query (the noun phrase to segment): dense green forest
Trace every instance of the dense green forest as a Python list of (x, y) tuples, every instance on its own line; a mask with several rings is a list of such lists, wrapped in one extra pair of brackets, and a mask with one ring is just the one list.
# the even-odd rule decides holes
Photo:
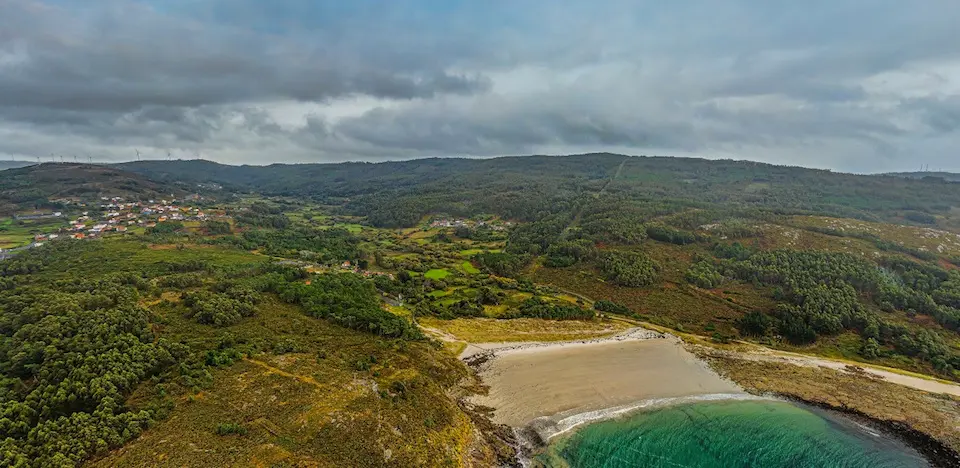
[(228, 252), (202, 251), (204, 257), (185, 260), (179, 255), (154, 254), (138, 241), (96, 242), (64, 241), (0, 262), (0, 435), (3, 439), (0, 461), (3, 466), (69, 466), (119, 445), (141, 433), (169, 410), (163, 406), (135, 409), (126, 406), (127, 396), (147, 381), (174, 383), (191, 389), (209, 379), (207, 367), (228, 365), (248, 353), (268, 351), (283, 343), (205, 348), (172, 341), (156, 331), (158, 317), (143, 304), (175, 293), (179, 301), (161, 300), (182, 316), (207, 326), (222, 328), (255, 319), (265, 295), (274, 294), (282, 300), (302, 305), (303, 313), (349, 328), (381, 336), (417, 340), (423, 335), (407, 321), (381, 309), (374, 285), (351, 274), (321, 276), (310, 285), (304, 284), (305, 273), (298, 268), (269, 264)]
[(534, 220), (549, 212), (568, 211), (585, 195), (603, 191), (630, 201), (655, 202), (659, 205), (702, 206), (744, 209), (761, 208), (782, 213), (816, 213), (875, 220), (897, 220), (947, 212), (960, 203), (960, 194), (951, 181), (934, 177), (917, 179), (895, 176), (868, 176), (740, 161), (660, 157), (630, 157), (608, 153), (563, 157), (536, 156), (477, 160), (446, 158), (399, 162), (253, 166), (226, 166), (204, 161), (150, 161), (126, 163), (116, 166), (161, 181), (215, 182), (234, 189), (275, 195), (306, 196), (324, 200), (350, 199), (345, 208), (346, 212), (368, 216), (372, 224), (385, 227), (411, 226), (427, 213), (442, 212), (461, 217), (491, 212), (511, 219)]

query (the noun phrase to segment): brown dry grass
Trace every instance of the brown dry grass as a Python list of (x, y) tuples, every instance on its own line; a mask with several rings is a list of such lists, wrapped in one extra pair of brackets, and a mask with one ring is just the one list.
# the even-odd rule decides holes
[(856, 372), (852, 373), (817, 367), (807, 367), (783, 363), (762, 362), (737, 359), (720, 352), (700, 348), (696, 351), (703, 357), (720, 373), (753, 393), (776, 393), (834, 407), (852, 409), (876, 419), (901, 422), (936, 438), (956, 450), (960, 451), (960, 399), (948, 395), (934, 394), (891, 383)]
[[(100, 466), (453, 466), (489, 466), (489, 449), (479, 438), (470, 418), (448, 394), (457, 390), (456, 383), (468, 375), (463, 365), (428, 343), (388, 341), (337, 327), (307, 316), (295, 307), (267, 298), (257, 315), (227, 329), (208, 327), (183, 318), (181, 311), (169, 306), (154, 306), (154, 312), (168, 322), (159, 334), (166, 339), (217, 342), (227, 332), (239, 342), (260, 343), (260, 349), (270, 349), (273, 342), (296, 341), (298, 351), (288, 354), (256, 353), (222, 369), (211, 368), (213, 382), (196, 392), (173, 383), (166, 384), (166, 395), (157, 395), (154, 385), (145, 385), (127, 401), (132, 408), (148, 407), (159, 400), (174, 404), (169, 416), (123, 447), (89, 464)], [(248, 431), (243, 435), (216, 435), (216, 427), (223, 423), (237, 423)]]
[(847, 233), (863, 233), (875, 235), (885, 240), (898, 243), (908, 247), (946, 255), (960, 255), (960, 234), (950, 232), (934, 227), (926, 227), (869, 222), (859, 220), (824, 217), (820, 216), (800, 216), (791, 219), (791, 223), (801, 226), (813, 226), (838, 230)]
[(466, 342), (475, 343), (533, 341), (563, 341), (596, 338), (610, 335), (630, 327), (626, 322), (608, 320), (582, 321), (559, 321), (536, 319), (519, 319), (503, 320), (482, 318), (445, 320), (429, 317), (418, 318), (421, 325), (444, 332)]

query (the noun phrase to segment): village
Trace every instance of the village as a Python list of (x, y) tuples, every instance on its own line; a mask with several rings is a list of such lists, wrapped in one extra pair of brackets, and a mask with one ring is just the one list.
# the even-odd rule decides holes
[(470, 219), (441, 217), (432, 220), (429, 224), (429, 228), (456, 228), (461, 227), (474, 228), (487, 227), (494, 231), (504, 231), (512, 225), (512, 222), (508, 221), (496, 222), (498, 221), (487, 221), (483, 220), (475, 221)]
[[(46, 242), (64, 238), (82, 239), (93, 238), (109, 234), (121, 234), (136, 228), (145, 229), (156, 227), (158, 223), (170, 222), (201, 221), (207, 220), (207, 215), (200, 207), (189, 204), (184, 204), (179, 200), (166, 200), (128, 201), (121, 197), (101, 197), (98, 203), (87, 203), (70, 200), (59, 200), (66, 211), (72, 208), (77, 218), (67, 218), (63, 211), (15, 216), (15, 219), (26, 220), (53, 218), (66, 218), (68, 222), (67, 226), (51, 227), (50, 231), (36, 234), (30, 247), (36, 247)], [(189, 201), (201, 201), (199, 196), (191, 196)]]

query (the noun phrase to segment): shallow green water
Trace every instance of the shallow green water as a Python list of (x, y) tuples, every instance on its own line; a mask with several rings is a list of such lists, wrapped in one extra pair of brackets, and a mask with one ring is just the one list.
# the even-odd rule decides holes
[(859, 425), (849, 419), (820, 410), (777, 401), (722, 401), (685, 404), (640, 412), (623, 419), (602, 422), (583, 427), (572, 435), (555, 441), (536, 461), (550, 467), (568, 466), (580, 468), (659, 467), (670, 468), (683, 467), (766, 468), (783, 467), (800, 468), (809, 467), (880, 468), (929, 466), (917, 453), (900, 442)]

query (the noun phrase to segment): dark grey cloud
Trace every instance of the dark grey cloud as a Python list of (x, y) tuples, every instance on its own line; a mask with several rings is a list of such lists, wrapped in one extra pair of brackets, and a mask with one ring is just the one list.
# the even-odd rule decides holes
[(905, 103), (904, 107), (918, 114), (919, 118), (929, 127), (932, 132), (941, 134), (946, 133), (960, 133), (960, 95), (955, 95), (944, 97), (932, 97), (918, 98), (909, 100)]
[(315, 43), (303, 43), (290, 38), (277, 38), (211, 25), (200, 25), (166, 16), (141, 6), (121, 2), (118, 7), (98, 11), (93, 19), (72, 17), (68, 12), (30, 0), (5, 0), (0, 18), (0, 51), (6, 52), (11, 62), (0, 75), (0, 102), (6, 107), (32, 107), (71, 111), (81, 110), (123, 112), (135, 111), (145, 106), (188, 107), (270, 99), (320, 101), (351, 95), (365, 95), (393, 99), (428, 98), (443, 94), (468, 94), (486, 91), (490, 82), (482, 76), (450, 73), (438, 68), (411, 69), (364, 60), (364, 50), (335, 49), (318, 38)]
[(734, 157), (857, 171), (909, 169), (920, 159), (960, 171), (951, 151), (960, 141), (960, 4), (950, 0), (895, 1), (815, 0), (793, 4), (752, 0), (651, 2), (612, 0), (558, 5), (534, 2), (327, 1), (181, 0), (156, 1), (110, 0), (82, 5), (51, 0), (0, 0), (0, 154), (96, 153), (103, 159), (129, 157), (135, 147), (162, 157), (169, 150), (231, 162), (310, 161), (613, 150), (634, 153)]

